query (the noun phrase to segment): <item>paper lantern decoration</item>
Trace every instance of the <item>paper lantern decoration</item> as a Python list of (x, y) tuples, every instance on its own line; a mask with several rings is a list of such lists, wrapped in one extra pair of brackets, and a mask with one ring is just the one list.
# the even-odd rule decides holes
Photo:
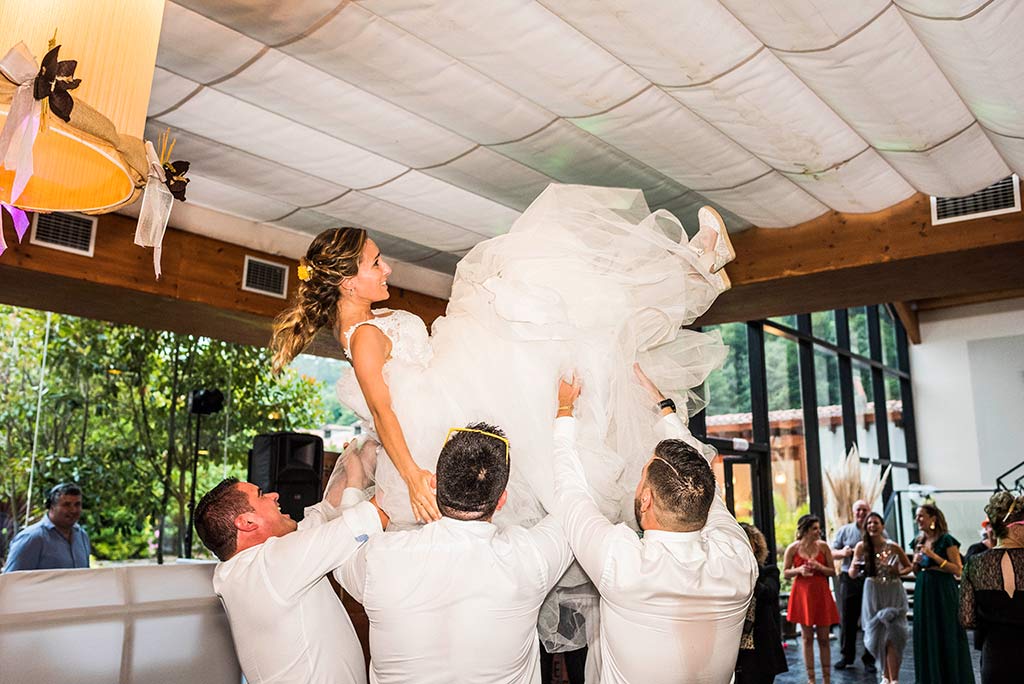
[[(0, 3), (0, 56), (4, 55), (0, 71), (0, 125), (16, 120), (19, 88), (23, 104), (29, 102), (24, 89), (34, 90), (32, 103), (45, 94), (44, 121), (31, 145), (30, 174), (16, 174), (16, 168), (28, 153), (17, 145), (0, 160), (0, 203), (32, 211), (79, 211), (97, 214), (112, 211), (137, 199), (146, 182), (148, 164), (142, 140), (165, 0), (32, 0)], [(50, 51), (48, 44), (55, 34), (60, 53), (49, 58), (50, 91), (34, 77), (26, 83), (31, 60), (39, 70)], [(61, 117), (69, 108), (68, 96), (73, 102), (66, 122)], [(70, 60), (77, 62), (72, 77)], [(30, 136), (20, 138), (27, 145)]]

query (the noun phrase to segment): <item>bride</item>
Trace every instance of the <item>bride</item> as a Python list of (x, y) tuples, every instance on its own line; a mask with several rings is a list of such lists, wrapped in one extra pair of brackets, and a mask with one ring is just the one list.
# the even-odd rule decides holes
[(272, 343), (275, 372), (290, 362), (321, 328), (330, 327), (352, 365), (338, 382), (338, 397), (365, 421), (366, 427), (386, 456), (376, 461), (376, 500), (398, 526), (437, 520), (440, 516), (429, 480), (448, 428), (481, 421), (501, 426), (509, 437), (513, 464), (507, 504), (494, 522), (531, 524), (541, 518), (552, 493), (550, 464), (555, 387), (550, 378), (573, 367), (587, 388), (576, 411), (580, 453), (595, 501), (611, 520), (633, 522), (632, 489), (655, 441), (656, 408), (644, 409), (643, 393), (629, 370), (638, 360), (654, 382), (676, 401), (683, 415), (703, 407), (697, 392), (707, 375), (721, 364), (726, 352), (718, 335), (681, 329), (701, 315), (730, 284), (722, 267), (735, 256), (720, 215), (708, 206), (699, 211), (700, 230), (689, 242), (678, 220), (664, 209), (651, 214), (640, 190), (551, 185), (532, 203), (507, 234), (477, 244), (458, 265), (445, 316), (436, 321), (429, 336), (421, 319), (405, 311), (371, 308), (387, 298), (390, 269), (373, 240), (360, 228), (337, 228), (319, 234), (301, 261), (297, 301), (276, 319)]

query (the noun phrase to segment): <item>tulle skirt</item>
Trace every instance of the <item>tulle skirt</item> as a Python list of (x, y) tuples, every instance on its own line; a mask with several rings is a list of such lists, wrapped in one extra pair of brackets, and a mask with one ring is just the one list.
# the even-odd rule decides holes
[[(504, 429), (511, 443), (511, 475), (507, 505), (495, 518), (496, 524), (533, 524), (542, 517), (553, 493), (551, 458), (558, 377), (574, 370), (584, 387), (576, 410), (578, 443), (589, 485), (600, 508), (613, 521), (633, 521), (633, 491), (656, 442), (653, 426), (660, 414), (634, 379), (632, 365), (636, 360), (661, 389), (675, 400), (682, 416), (704, 407), (698, 390), (708, 374), (722, 363), (727, 352), (717, 333), (703, 333), (682, 329), (705, 311), (725, 287), (722, 278), (702, 267), (677, 219), (666, 211), (650, 212), (640, 191), (554, 184), (543, 192), (505, 235), (479, 243), (459, 264), (446, 314), (434, 323), (431, 335), (433, 358), (425, 367), (397, 366), (386, 373), (394, 408), (414, 458), (422, 467), (433, 470), (448, 428), (482, 420)], [(399, 525), (413, 521), (406, 488), (388, 458), (381, 457), (377, 469), (378, 500)], [(552, 631), (544, 639), (552, 652), (584, 645), (583, 635), (559, 636)], [(578, 571), (569, 573), (562, 585), (582, 585), (586, 578)]]

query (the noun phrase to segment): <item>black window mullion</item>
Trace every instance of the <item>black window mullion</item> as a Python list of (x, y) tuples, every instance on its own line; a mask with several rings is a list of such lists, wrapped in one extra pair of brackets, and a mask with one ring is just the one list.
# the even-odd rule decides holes
[[(845, 450), (849, 450), (851, 446), (857, 443), (857, 420), (851, 357), (841, 353), (837, 357)], [(848, 311), (844, 309), (835, 310), (837, 346), (841, 349), (849, 352), (851, 345)]]
[[(768, 412), (768, 395), (764, 335), (763, 325), (759, 322), (747, 322), (752, 422), (752, 437), (755, 444), (770, 445), (770, 430)], [(756, 494), (754, 498), (754, 514), (755, 524), (766, 537), (770, 557), (776, 557), (776, 546), (770, 448), (757, 462), (753, 472), (754, 487)]]
[[(824, 519), (824, 507), (823, 488), (818, 427), (818, 407), (813, 344), (808, 340), (803, 338), (798, 341), (799, 367), (804, 430), (804, 442), (808, 481), (809, 508), (812, 513)], [(798, 329), (809, 336), (811, 332), (811, 314), (802, 314), (797, 317)]]
[[(888, 462), (891, 458), (888, 430), (888, 420), (887, 401), (884, 374), (880, 368), (872, 367), (871, 371), (873, 394), (875, 409), (875, 425), (878, 448), (878, 460)], [(866, 306), (870, 354), (873, 360), (882, 361), (882, 346), (878, 306)], [(888, 499), (892, 492), (891, 478), (885, 482), (882, 495), (883, 501)]]

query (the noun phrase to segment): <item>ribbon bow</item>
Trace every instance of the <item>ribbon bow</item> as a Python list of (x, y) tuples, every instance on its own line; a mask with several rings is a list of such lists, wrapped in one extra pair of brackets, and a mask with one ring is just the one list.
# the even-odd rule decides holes
[(189, 169), (190, 164), (186, 161), (169, 161), (175, 141), (169, 139), (169, 130), (165, 130), (160, 137), (161, 151), (158, 155), (153, 144), (147, 140), (145, 144), (148, 166), (147, 182), (145, 188), (134, 241), (139, 246), (154, 248), (154, 267), (156, 278), (159, 279), (161, 272), (162, 241), (166, 230), (174, 199), (185, 201), (185, 190), (189, 180), (184, 175)]
[(82, 79), (75, 79), (74, 74), (77, 64), (77, 60), (58, 61), (58, 55), (61, 45), (52, 47), (44, 57), (38, 73), (33, 83), (33, 98), (38, 101), (47, 100), (50, 110), (59, 118), (69, 123), (71, 112), (74, 106), (74, 101), (69, 92), (80, 85)]
[(33, 173), (33, 161), (32, 150), (39, 131), (42, 114), (42, 102), (34, 97), (35, 81), (39, 70), (34, 57), (24, 43), (18, 43), (0, 61), (0, 74), (17, 86), (3, 127), (0, 131), (0, 167), (15, 171), (10, 200), (13, 204), (20, 197)]

